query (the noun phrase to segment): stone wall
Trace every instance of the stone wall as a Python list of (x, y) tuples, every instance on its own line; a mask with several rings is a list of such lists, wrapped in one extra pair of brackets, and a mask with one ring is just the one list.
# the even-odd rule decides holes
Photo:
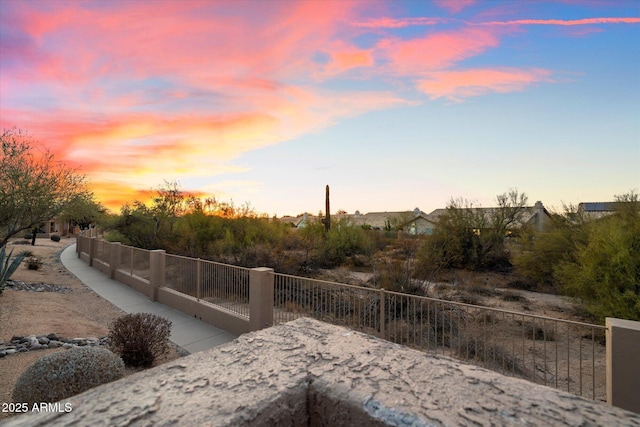
[(522, 380), (511, 378), (448, 358), (430, 355), (343, 328), (308, 319), (299, 319), (286, 324), (243, 335), (233, 342), (211, 350), (198, 353), (99, 387), (64, 401), (72, 408), (70, 412), (27, 414), (9, 419), (7, 426), (67, 425), (118, 426), (152, 425), (281, 426), (352, 426), (356, 425), (431, 426), (492, 425), (557, 426), (595, 425), (640, 426), (640, 415)]

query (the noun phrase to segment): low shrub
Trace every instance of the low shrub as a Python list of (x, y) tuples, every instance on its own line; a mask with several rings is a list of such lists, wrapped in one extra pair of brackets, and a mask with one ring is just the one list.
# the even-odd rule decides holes
[(110, 231), (104, 233), (104, 240), (108, 241), (109, 242), (120, 242), (124, 244), (130, 244), (130, 240), (123, 234), (120, 232), (116, 230), (108, 230)]
[(465, 289), (474, 294), (481, 295), (489, 297), (495, 296), (497, 293), (494, 289), (487, 286), (480, 285), (476, 284), (474, 284), (468, 287)]
[(531, 280), (520, 279), (517, 279), (510, 281), (507, 286), (510, 288), (527, 291), (531, 291), (536, 289), (536, 283)]
[(31, 233), (25, 233), (23, 237), (25, 239), (30, 241), (33, 237), (33, 234)]
[(520, 362), (509, 350), (496, 343), (486, 340), (479, 339), (477, 336), (468, 336), (461, 339), (456, 352), (457, 357), (465, 359), (478, 361), (482, 362), (484, 367), (491, 369), (500, 370), (504, 372), (510, 372), (520, 375), (524, 374), (524, 369)]
[(41, 357), (20, 376), (13, 390), (13, 402), (28, 402), (30, 407), (33, 403), (44, 402), (56, 402), (80, 393), (93, 387), (119, 379), (124, 376), (124, 363), (118, 356), (105, 348), (97, 347), (78, 347), (65, 351), (54, 353)]
[(533, 324), (525, 324), (525, 335), (528, 339), (542, 341), (555, 341), (555, 333), (553, 329), (544, 328), (540, 326)]
[(42, 266), (42, 262), (39, 258), (34, 256), (30, 256), (25, 259), (25, 263), (27, 264), (27, 268), (30, 270), (39, 270)]
[(481, 305), (482, 301), (478, 296), (471, 293), (465, 292), (460, 292), (456, 294), (454, 299), (459, 302), (466, 304), (475, 305)]
[(51, 240), (55, 242), (59, 242), (61, 239), (61, 237), (60, 236), (56, 234), (52, 234), (50, 237)]
[(150, 367), (157, 357), (168, 351), (168, 343), (171, 330), (171, 321), (155, 314), (149, 313), (133, 313), (118, 318), (111, 326), (109, 331), (110, 345), (111, 349), (121, 356), (126, 366), (139, 367)]
[(502, 297), (501, 297), (503, 301), (516, 302), (528, 302), (527, 298), (522, 295), (519, 293), (507, 290), (503, 293)]

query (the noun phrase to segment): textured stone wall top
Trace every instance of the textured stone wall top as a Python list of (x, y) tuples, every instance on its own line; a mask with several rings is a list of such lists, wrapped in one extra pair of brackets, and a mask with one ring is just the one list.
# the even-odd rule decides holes
[(436, 357), (342, 328), (309, 319), (299, 319), (287, 324), (244, 335), (229, 344), (184, 358), (94, 389), (64, 401), (71, 404), (71, 412), (27, 414), (9, 419), (8, 426), (65, 425), (119, 426), (148, 425), (214, 425), (218, 426), (303, 425), (349, 425), (440, 426), (490, 425), (547, 426), (640, 426), (640, 416), (614, 407), (461, 363), (445, 357)]

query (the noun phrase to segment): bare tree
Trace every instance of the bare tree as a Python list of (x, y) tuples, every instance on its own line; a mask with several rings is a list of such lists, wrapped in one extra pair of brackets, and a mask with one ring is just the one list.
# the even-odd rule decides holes
[(432, 252), (442, 266), (479, 269), (504, 264), (508, 258), (505, 248), (505, 239), (510, 232), (514, 231), (521, 225), (526, 210), (527, 196), (514, 188), (496, 197), (497, 206), (493, 208), (474, 207), (472, 202), (461, 199), (452, 199), (447, 207), (446, 212), (439, 217), (434, 236), (431, 240)]

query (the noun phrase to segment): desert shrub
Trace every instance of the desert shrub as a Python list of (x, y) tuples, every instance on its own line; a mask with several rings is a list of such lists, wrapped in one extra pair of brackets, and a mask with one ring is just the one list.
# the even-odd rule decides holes
[(455, 299), (457, 301), (465, 304), (476, 305), (481, 305), (482, 301), (478, 296), (471, 293), (465, 292), (464, 291), (456, 294)]
[(55, 242), (59, 242), (61, 239), (61, 237), (60, 236), (56, 234), (52, 234), (50, 237), (51, 240)]
[(121, 356), (126, 366), (141, 367), (150, 367), (157, 357), (168, 351), (168, 343), (171, 330), (171, 321), (155, 314), (149, 313), (132, 313), (119, 318), (110, 326), (109, 335), (111, 349)]
[(511, 288), (519, 290), (530, 291), (536, 289), (536, 283), (531, 280), (527, 279), (517, 279), (510, 281), (507, 286)]
[(18, 402), (27, 402), (31, 405), (38, 402), (55, 402), (72, 396), (99, 385), (119, 379), (124, 376), (124, 363), (117, 355), (102, 347), (77, 347), (69, 350), (51, 354), (41, 357), (20, 376), (13, 390), (13, 401)]
[(408, 261), (399, 260), (388, 257), (377, 259), (375, 265), (376, 269), (373, 278), (373, 282), (376, 287), (390, 291), (411, 294), (424, 294), (424, 282), (416, 278), (416, 272), (415, 263)]
[(104, 233), (104, 240), (108, 241), (109, 242), (120, 242), (124, 244), (130, 244), (129, 240), (124, 234), (119, 231), (115, 230), (110, 230)]
[(529, 323), (525, 325), (525, 336), (529, 339), (533, 340), (548, 341), (555, 341), (555, 332), (551, 329), (544, 328), (540, 326), (533, 324)]
[(581, 338), (585, 340), (591, 341), (592, 340), (597, 343), (603, 346), (607, 345), (606, 344), (606, 334), (605, 330), (601, 329), (595, 329), (597, 330), (589, 331), (581, 335)]
[(471, 335), (462, 338), (459, 343), (458, 350), (456, 350), (456, 355), (461, 358), (481, 362), (485, 367), (502, 369), (506, 372), (512, 372), (519, 375), (523, 374), (524, 370), (521, 364), (512, 353), (498, 344), (488, 340), (483, 340)]
[(27, 264), (27, 268), (30, 270), (39, 270), (42, 266), (42, 262), (39, 258), (34, 256), (30, 256), (25, 259), (25, 263)]
[(501, 297), (503, 301), (518, 302), (528, 302), (527, 298), (516, 292), (510, 291), (508, 290), (503, 293), (502, 297)]
[(472, 293), (477, 295), (481, 295), (489, 297), (495, 296), (497, 293), (494, 289), (487, 286), (480, 285), (476, 284), (472, 284), (472, 285), (466, 288), (466, 290)]
[(23, 237), (25, 239), (30, 241), (33, 237), (33, 234), (31, 233), (25, 233)]
[(561, 290), (565, 293), (576, 298), (583, 303), (591, 316), (603, 322), (606, 317), (615, 317), (631, 320), (640, 320), (640, 256), (640, 211), (629, 209), (587, 224), (588, 237), (587, 242), (576, 249), (574, 259), (560, 262), (554, 271)]

